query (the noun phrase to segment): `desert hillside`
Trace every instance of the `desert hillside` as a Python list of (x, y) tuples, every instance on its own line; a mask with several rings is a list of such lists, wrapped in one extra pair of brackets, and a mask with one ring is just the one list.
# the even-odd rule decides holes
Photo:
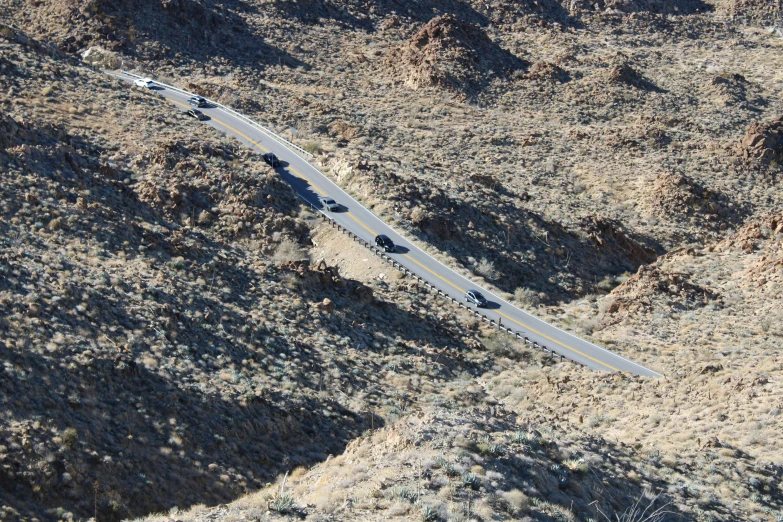
[[(631, 520), (633, 508), (660, 510), (652, 520), (777, 521), (783, 519), (783, 384), (783, 51), (783, 6), (776, 0), (547, 0), (529, 1), (181, 0), (19, 0), (0, 5), (0, 402), (0, 520), (356, 520)], [(527, 349), (446, 304), (322, 222), (256, 154), (216, 131), (187, 118), (164, 99), (103, 74), (101, 68), (134, 70), (219, 100), (288, 135), (313, 154), (312, 163), (430, 254), (544, 319), (663, 373), (662, 380), (592, 373)]]

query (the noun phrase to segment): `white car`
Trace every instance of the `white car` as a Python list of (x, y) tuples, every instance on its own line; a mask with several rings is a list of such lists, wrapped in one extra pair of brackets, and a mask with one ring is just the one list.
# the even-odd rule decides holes
[(142, 79), (138, 79), (134, 81), (134, 84), (139, 87), (153, 88), (155, 84), (153, 80), (148, 78), (144, 78)]

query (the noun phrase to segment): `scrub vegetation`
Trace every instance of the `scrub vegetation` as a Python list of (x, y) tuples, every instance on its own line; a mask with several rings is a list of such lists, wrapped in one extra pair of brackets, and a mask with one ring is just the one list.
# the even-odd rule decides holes
[[(428, 521), (551, 520), (776, 521), (783, 519), (783, 415), (783, 212), (781, 182), (783, 159), (783, 37), (779, 4), (757, 0), (446, 1), (375, 1), (42, 0), (5, 2), (0, 11), (0, 520), (279, 520)], [(589, 372), (526, 347), (435, 296), (320, 220), (256, 154), (154, 95), (101, 73), (100, 68), (136, 70), (231, 105), (292, 139), (316, 156), (310, 161), (435, 257), (551, 323), (663, 373), (661, 380)]]

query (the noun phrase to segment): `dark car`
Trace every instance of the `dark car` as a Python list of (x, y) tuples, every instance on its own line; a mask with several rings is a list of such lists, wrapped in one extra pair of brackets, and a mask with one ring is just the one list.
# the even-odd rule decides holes
[(271, 153), (267, 153), (263, 155), (263, 157), (264, 161), (273, 167), (279, 167), (280, 165), (280, 161), (275, 154)]
[(186, 113), (187, 115), (197, 119), (197, 120), (202, 121), (206, 120), (207, 116), (197, 109), (189, 109)]
[(195, 96), (188, 99), (188, 104), (201, 108), (208, 107), (208, 105), (207, 100), (203, 97), (199, 96)]
[(487, 307), (487, 302), (483, 295), (479, 292), (474, 290), (468, 290), (465, 295), (465, 301), (472, 303), (479, 307)]
[(395, 252), (395, 246), (392, 240), (387, 236), (382, 234), (375, 237), (375, 244), (380, 247), (384, 249), (385, 252)]

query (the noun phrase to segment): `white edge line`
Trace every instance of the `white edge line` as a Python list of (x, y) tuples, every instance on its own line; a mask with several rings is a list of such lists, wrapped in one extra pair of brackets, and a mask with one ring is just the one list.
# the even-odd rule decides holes
[[(260, 130), (277, 141), (287, 146), (290, 146), (313, 158), (313, 155), (302, 148), (290, 142), (273, 131), (258, 123), (246, 116), (212, 99), (205, 98), (207, 101), (226, 112), (234, 115), (244, 120), (248, 123)], [(198, 96), (197, 94), (156, 80), (151, 80), (155, 83), (163, 87), (188, 96)], [(127, 71), (121, 70), (120, 72), (133, 77), (140, 78), (146, 78), (142, 76)], [(296, 154), (293, 150), (292, 153)]]
[[(455, 275), (472, 284), (513, 309), (518, 310), (527, 315), (566, 335), (579, 340), (595, 348), (600, 351), (618, 358), (637, 367), (653, 373), (653, 376), (662, 377), (664, 375), (628, 359), (623, 356), (596, 345), (588, 341), (563, 330), (558, 327), (543, 320), (515, 306), (496, 295), (492, 292), (474, 283), (424, 251), (409, 240), (407, 240), (412, 246), (437, 263), (442, 266)], [(334, 182), (325, 174), (320, 171), (313, 165), (309, 162), (305, 162), (312, 168), (347, 196), (355, 201), (368, 213), (382, 224), (392, 230), (399, 236), (404, 239), (405, 235), (402, 234), (375, 214), (372, 210), (366, 207), (356, 200)], [(274, 138), (279, 138), (281, 145), (289, 149), (290, 153), (297, 154), (287, 146), (290, 145), (300, 150), (299, 147), (278, 136), (273, 132), (254, 122), (249, 118), (226, 107), (224, 112), (233, 113), (245, 120), (258, 129)], [(183, 94), (195, 96), (196, 94), (179, 88), (155, 81), (164, 87), (177, 91)], [(143, 76), (125, 71), (120, 71), (130, 77), (143, 78)], [(223, 109), (223, 105), (213, 100), (208, 99), (206, 100)], [(105, 73), (122, 78), (118, 74), (104, 70)], [(336, 223), (333, 219), (327, 216), (327, 218)], [(568, 349), (574, 353), (574, 349)], [(410, 272), (415, 272), (409, 268)], [(306, 153), (312, 155), (301, 149)], [(322, 211), (315, 209), (322, 213)]]
[[(490, 291), (484, 288), (458, 273), (417, 246), (409, 240), (406, 240), (414, 247), (426, 256), (445, 268), (458, 277), (484, 291), (509, 307), (518, 310), (524, 314), (544, 323), (548, 326), (566, 335), (577, 339), (603, 352), (619, 358), (630, 364), (653, 373), (654, 376), (663, 377), (663, 375), (653, 370), (613, 352), (563, 330), (556, 326), (539, 318), (528, 312), (511, 304)], [(365, 210), (382, 224), (394, 231), (401, 238), (405, 239), (405, 235), (398, 232), (395, 228), (388, 224), (368, 208), (357, 201)], [(311, 165), (314, 169), (345, 193), (350, 199), (354, 198), (338, 186), (316, 168)], [(574, 349), (568, 349), (575, 354)]]

